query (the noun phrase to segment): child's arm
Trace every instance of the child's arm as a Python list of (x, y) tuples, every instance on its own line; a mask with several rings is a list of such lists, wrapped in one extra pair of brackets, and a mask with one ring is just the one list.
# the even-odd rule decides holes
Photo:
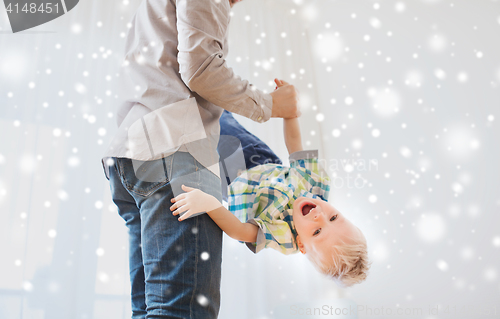
[(258, 226), (248, 223), (242, 223), (240, 220), (224, 207), (221, 204), (216, 198), (211, 195), (207, 194), (200, 190), (182, 185), (182, 188), (186, 193), (181, 194), (172, 199), (173, 205), (171, 205), (170, 210), (173, 211), (173, 216), (185, 212), (178, 220), (181, 221), (197, 213), (206, 211), (212, 220), (229, 236), (234, 239), (245, 242), (256, 242), (258, 230)]
[(243, 223), (235, 216), (223, 206), (222, 206), (214, 210), (206, 212), (216, 224), (230, 237), (237, 240), (245, 242), (256, 242), (257, 238), (258, 230), (258, 226), (248, 223)]
[[(283, 124), (285, 143), (288, 150), (289, 154), (299, 151), (303, 150), (301, 139), (301, 135), (299, 122), (298, 118), (285, 118)], [(282, 80), (275, 79), (275, 83), (277, 84), (277, 88), (289, 83)]]
[(283, 124), (285, 141), (286, 146), (288, 150), (289, 154), (299, 151), (303, 150), (301, 139), (300, 127), (298, 118), (291, 119), (285, 119)]

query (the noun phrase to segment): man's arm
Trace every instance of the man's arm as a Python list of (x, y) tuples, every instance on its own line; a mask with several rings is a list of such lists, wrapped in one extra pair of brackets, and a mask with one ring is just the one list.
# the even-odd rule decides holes
[(195, 92), (207, 100), (227, 110), (241, 115), (258, 122), (266, 122), (271, 116), (280, 117), (296, 117), (297, 95), (293, 86), (285, 87), (270, 94), (266, 94), (252, 86), (249, 82), (238, 77), (226, 64), (224, 53), (228, 49), (224, 47), (229, 20), (230, 3), (226, 0), (219, 1), (207, 0), (176, 0), (176, 7), (178, 38), (178, 58), (181, 78), (191, 91)]

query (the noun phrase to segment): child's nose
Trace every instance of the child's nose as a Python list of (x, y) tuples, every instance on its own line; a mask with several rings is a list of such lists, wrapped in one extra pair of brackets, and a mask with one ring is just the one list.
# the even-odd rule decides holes
[(315, 221), (320, 219), (323, 215), (323, 212), (317, 207), (315, 207), (313, 211), (314, 215), (314, 219)]
[(316, 220), (320, 218), (321, 214), (319, 211), (315, 210), (314, 213), (314, 220)]

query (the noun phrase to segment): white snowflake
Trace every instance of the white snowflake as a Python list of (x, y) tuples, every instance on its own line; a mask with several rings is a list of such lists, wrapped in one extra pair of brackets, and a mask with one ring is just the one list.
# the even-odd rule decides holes
[(446, 261), (442, 260), (438, 260), (436, 264), (436, 265), (440, 271), (446, 272), (449, 268), (448, 263)]
[(443, 52), (448, 46), (448, 41), (446, 37), (442, 34), (432, 34), (428, 39), (428, 46), (431, 50), (431, 51), (439, 53), (439, 52)]
[(336, 36), (332, 33), (325, 33), (320, 37), (315, 40), (314, 45), (314, 49), (313, 51), (316, 56), (321, 59), (325, 59), (325, 62), (330, 62), (338, 60), (342, 56), (345, 49), (343, 41), (340, 37)]
[(383, 117), (390, 117), (398, 113), (401, 105), (401, 98), (399, 93), (395, 90), (391, 88), (385, 88), (379, 89), (371, 88), (368, 90), (368, 94), (371, 99), (372, 105), (374, 109), (377, 114)]
[(428, 243), (433, 243), (438, 241), (442, 239), (446, 232), (446, 225), (444, 219), (440, 215), (433, 213), (424, 215), (420, 218), (417, 224), (417, 233), (420, 239)]

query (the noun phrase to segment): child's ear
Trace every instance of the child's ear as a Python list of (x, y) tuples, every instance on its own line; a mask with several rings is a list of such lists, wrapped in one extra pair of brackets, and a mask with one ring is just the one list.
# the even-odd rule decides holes
[(305, 246), (302, 243), (300, 239), (300, 237), (298, 234), (296, 238), (297, 244), (297, 245), (299, 249), (302, 254), (306, 254)]

